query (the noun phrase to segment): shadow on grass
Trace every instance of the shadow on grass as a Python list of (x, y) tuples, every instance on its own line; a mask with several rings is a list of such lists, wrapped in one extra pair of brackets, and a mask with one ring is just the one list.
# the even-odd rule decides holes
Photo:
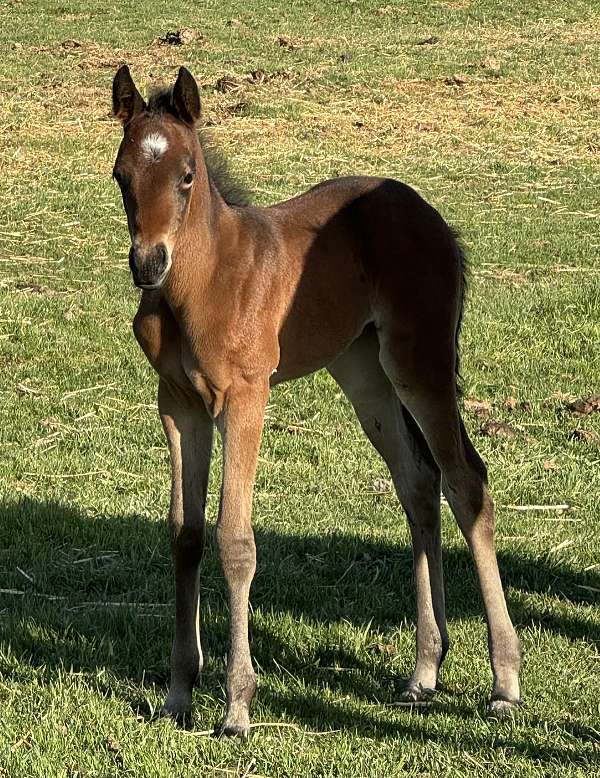
[[(0, 677), (23, 678), (23, 664), (52, 669), (68, 667), (83, 672), (106, 668), (119, 679), (165, 683), (172, 626), (172, 579), (166, 524), (133, 516), (89, 517), (58, 503), (40, 503), (27, 498), (0, 506), (0, 568), (3, 574), (0, 597), (0, 639), (4, 656), (16, 656), (16, 662), (0, 662)], [(324, 720), (377, 737), (404, 736), (441, 738), (430, 728), (382, 718), (379, 714), (370, 716), (325, 700), (319, 690), (326, 686), (337, 693), (392, 703), (397, 680), (386, 668), (385, 656), (342, 649), (337, 641), (320, 643), (299, 657), (296, 632), (287, 640), (268, 626), (288, 613), (298, 624), (323, 626), (345, 620), (352, 624), (386, 630), (415, 617), (410, 548), (341, 533), (320, 536), (283, 534), (260, 528), (256, 530), (259, 563), (251, 600), (263, 616), (253, 631), (253, 655), (262, 669), (286, 668), (300, 683), (288, 696), (265, 689), (260, 698), (276, 713), (304, 720), (307, 726), (322, 727)], [(592, 605), (595, 588), (600, 588), (600, 577), (595, 571), (581, 572), (556, 562), (504, 552), (499, 560), (508, 592), (537, 592), (574, 605)], [(207, 655), (223, 656), (226, 649), (226, 595), (210, 536), (202, 574), (203, 646)], [(482, 617), (482, 607), (468, 550), (451, 548), (444, 555), (449, 618)], [(598, 641), (600, 634), (584, 608), (567, 616), (521, 604), (521, 596), (509, 597), (509, 606), (517, 626), (536, 624), (573, 640)], [(474, 714), (450, 695), (444, 695), (432, 710), (465, 719)], [(220, 696), (222, 674), (207, 672), (203, 690)], [(571, 722), (569, 733), (582, 741), (590, 740), (588, 728)], [(506, 743), (510, 749), (524, 750), (524, 743)], [(530, 755), (542, 758), (539, 745), (534, 745)], [(545, 757), (556, 758), (550, 747)]]
[[(451, 745), (463, 752), (476, 752), (481, 749), (504, 750), (534, 760), (563, 763), (567, 759), (572, 763), (588, 767), (600, 761), (598, 746), (600, 739), (597, 731), (568, 721), (554, 722), (554, 726), (565, 730), (578, 739), (569, 750), (553, 744), (551, 740), (541, 742), (522, 737), (509, 722), (478, 726), (455, 726), (450, 732), (445, 728), (440, 728), (433, 715), (440, 713), (472, 722), (475, 714), (471, 708), (459, 704), (442, 702), (429, 709), (421, 709), (418, 716), (404, 716), (400, 719), (394, 715), (394, 708), (380, 709), (372, 714), (348, 710), (338, 702), (325, 701), (314, 692), (295, 692), (288, 695), (279, 694), (274, 700), (267, 700), (270, 707), (283, 712), (290, 718), (297, 718), (299, 709), (306, 725), (315, 728), (322, 727), (324, 721), (334, 721), (336, 726), (371, 737), (384, 738), (403, 738), (421, 742), (432, 741), (447, 747)], [(532, 723), (543, 730), (547, 722), (538, 720)], [(427, 720), (431, 714), (432, 718), (431, 725)]]

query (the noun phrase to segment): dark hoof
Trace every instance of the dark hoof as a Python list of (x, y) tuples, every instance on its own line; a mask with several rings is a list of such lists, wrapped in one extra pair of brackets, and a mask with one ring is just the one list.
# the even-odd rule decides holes
[(424, 687), (420, 684), (408, 686), (401, 694), (399, 700), (401, 704), (412, 705), (416, 705), (430, 703), (436, 693), (435, 689)]
[(248, 738), (250, 730), (250, 724), (240, 724), (226, 721), (225, 719), (215, 730), (215, 737), (220, 738), (238, 738), (244, 740)]
[(190, 729), (192, 725), (192, 715), (191, 710), (184, 710), (172, 708), (166, 705), (161, 707), (158, 713), (158, 718), (167, 718), (173, 721), (179, 728), (186, 729)]
[(490, 700), (487, 709), (487, 717), (491, 719), (500, 720), (510, 718), (515, 714), (520, 704), (519, 701), (511, 701), (507, 699), (498, 698)]

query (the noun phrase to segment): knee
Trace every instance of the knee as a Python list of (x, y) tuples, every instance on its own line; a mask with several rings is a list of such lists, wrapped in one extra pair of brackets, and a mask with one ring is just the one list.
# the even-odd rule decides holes
[(459, 518), (459, 523), (463, 532), (469, 538), (471, 544), (481, 544), (485, 547), (494, 542), (494, 536), (496, 532), (496, 514), (494, 508), (494, 503), (484, 483), (481, 488), (469, 495), (469, 510)]
[(401, 503), (407, 518), (413, 538), (419, 537), (427, 538), (431, 536), (435, 536), (441, 527), (440, 501), (439, 492), (435, 495), (431, 496), (424, 494), (419, 498), (412, 500), (404, 494), (402, 497)]
[(488, 490), (486, 483), (479, 474), (467, 465), (464, 464), (455, 468), (449, 469), (443, 473), (442, 482), (442, 490), (451, 504), (457, 500), (475, 516), (490, 513), (493, 517), (493, 502)]
[(252, 531), (241, 535), (235, 534), (223, 528), (217, 528), (217, 542), (221, 564), (226, 577), (245, 577), (254, 574), (256, 563), (256, 554), (254, 538)]
[(492, 540), (494, 536), (496, 527), (496, 523), (494, 503), (485, 483), (481, 482), (481, 487), (474, 498), (475, 516), (475, 525), (478, 532)]
[(204, 530), (204, 526), (199, 526), (191, 527), (175, 523), (171, 523), (171, 545), (173, 554), (178, 561), (191, 564), (199, 562), (203, 555), (205, 539)]

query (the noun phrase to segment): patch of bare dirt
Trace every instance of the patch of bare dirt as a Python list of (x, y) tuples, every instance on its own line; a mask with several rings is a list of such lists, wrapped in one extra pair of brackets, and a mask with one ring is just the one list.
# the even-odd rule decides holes
[(444, 79), (444, 83), (448, 86), (454, 86), (461, 87), (468, 83), (468, 79), (466, 75), (460, 74), (454, 74)]
[(36, 294), (50, 296), (54, 296), (58, 294), (57, 290), (53, 289), (50, 287), (36, 283), (26, 282), (15, 282), (12, 286), (13, 289), (26, 294)]
[(222, 93), (233, 92), (239, 91), (243, 88), (245, 81), (237, 76), (231, 75), (223, 75), (215, 82), (214, 87), (215, 91)]
[(68, 39), (63, 41), (62, 41), (60, 45), (62, 49), (71, 50), (76, 49), (80, 49), (84, 46), (82, 43), (76, 40), (72, 39)]
[(482, 423), (480, 429), (480, 433), (488, 437), (495, 437), (509, 439), (517, 437), (519, 433), (517, 429), (511, 425), (505, 422), (489, 419)]
[(291, 79), (292, 75), (289, 71), (281, 69), (270, 73), (261, 68), (257, 68), (244, 76), (230, 74), (226, 74), (218, 78), (213, 87), (216, 92), (221, 93), (233, 93), (242, 91), (247, 85), (265, 85), (279, 80), (283, 81)]
[(475, 275), (501, 282), (509, 284), (514, 287), (519, 287), (527, 282), (528, 274), (526, 273), (504, 268), (485, 268), (475, 270)]
[(573, 440), (580, 441), (589, 444), (596, 445), (600, 445), (600, 436), (595, 432), (591, 430), (585, 429), (575, 429), (570, 433), (569, 438)]
[(287, 36), (279, 36), (277, 42), (280, 47), (291, 51), (297, 49), (297, 43), (293, 41)]
[(368, 493), (376, 496), (377, 497), (382, 497), (386, 495), (392, 494), (394, 490), (392, 481), (390, 479), (380, 478), (375, 478), (372, 483), (372, 488)]
[(374, 647), (378, 653), (391, 656), (396, 654), (397, 650), (395, 646), (391, 644), (377, 642)]
[(565, 401), (564, 405), (567, 411), (580, 416), (586, 416), (596, 412), (600, 411), (600, 395), (594, 395), (586, 398), (578, 398), (571, 400)]

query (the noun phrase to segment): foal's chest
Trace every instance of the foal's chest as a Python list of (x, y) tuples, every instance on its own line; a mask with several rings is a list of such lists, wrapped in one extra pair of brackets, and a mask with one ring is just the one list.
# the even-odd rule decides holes
[(182, 370), (195, 392), (201, 396), (209, 412), (214, 417), (218, 416), (223, 407), (225, 391), (229, 382), (225, 375), (221, 375), (222, 370), (210, 370), (210, 365), (204, 365), (202, 357), (191, 350), (186, 341), (182, 338), (180, 359)]
[(192, 391), (201, 396), (210, 412), (216, 416), (222, 408), (223, 400), (223, 388), (227, 386), (226, 376), (222, 375), (222, 370), (215, 369), (208, 359), (202, 359), (202, 348), (191, 349), (189, 342), (165, 301), (155, 294), (143, 293), (133, 324), (135, 337), (154, 370), (168, 383), (186, 392)]

